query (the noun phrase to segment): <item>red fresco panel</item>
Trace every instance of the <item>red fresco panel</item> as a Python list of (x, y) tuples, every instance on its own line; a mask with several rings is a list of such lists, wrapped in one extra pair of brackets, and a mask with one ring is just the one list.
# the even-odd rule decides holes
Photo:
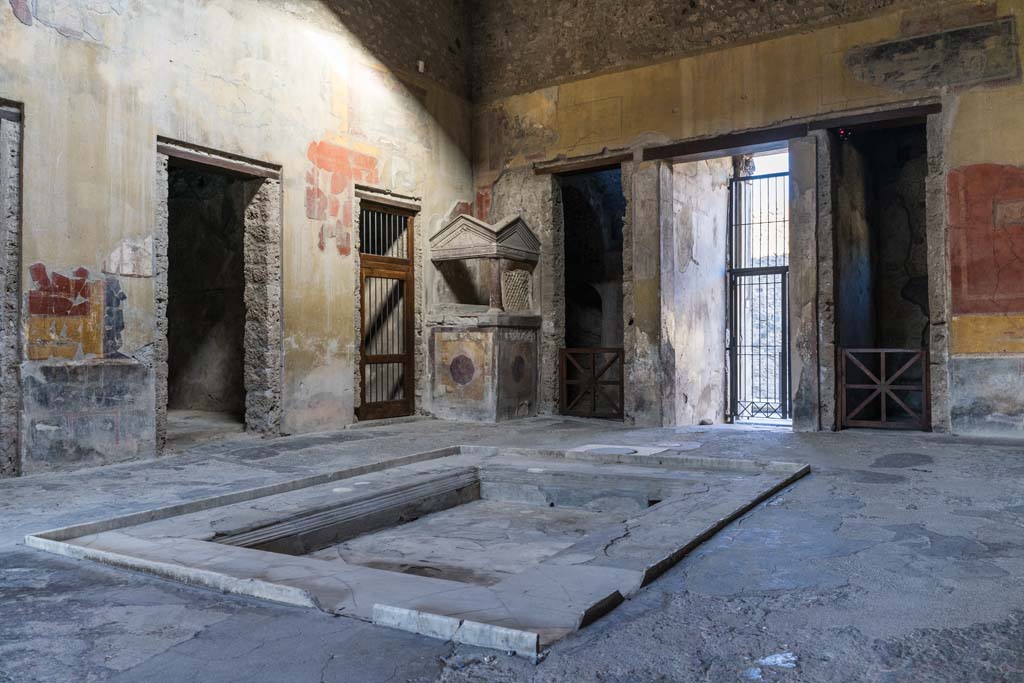
[(1024, 167), (984, 164), (959, 168), (951, 172), (948, 181), (950, 218), (951, 273), (954, 312), (962, 314), (979, 313), (1024, 313)]

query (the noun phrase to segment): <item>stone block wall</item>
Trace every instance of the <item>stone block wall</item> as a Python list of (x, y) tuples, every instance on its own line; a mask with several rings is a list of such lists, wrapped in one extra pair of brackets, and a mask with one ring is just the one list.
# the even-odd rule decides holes
[(841, 144), (836, 147), (836, 153), (832, 159), (836, 183), (834, 236), (836, 325), (838, 330), (838, 342), (841, 347), (854, 348), (871, 348), (876, 346), (875, 265), (873, 256), (875, 247), (870, 202), (870, 173), (864, 153), (855, 144)]

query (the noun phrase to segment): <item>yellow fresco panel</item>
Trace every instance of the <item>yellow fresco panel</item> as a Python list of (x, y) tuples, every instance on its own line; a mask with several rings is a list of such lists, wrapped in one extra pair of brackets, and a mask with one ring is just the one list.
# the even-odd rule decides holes
[(1024, 315), (974, 315), (953, 317), (953, 341), (952, 350), (954, 354), (981, 354), (1024, 353)]

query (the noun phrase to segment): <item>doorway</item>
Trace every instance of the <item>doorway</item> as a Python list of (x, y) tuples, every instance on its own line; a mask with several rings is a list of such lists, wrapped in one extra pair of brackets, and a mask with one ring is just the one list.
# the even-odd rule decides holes
[(359, 226), (361, 338), (360, 361), (360, 404), (356, 412), (359, 420), (383, 419), (413, 415), (415, 408), (414, 393), (415, 365), (414, 342), (414, 212), (363, 201), (361, 205)]
[(244, 430), (245, 404), (244, 367), (244, 329), (245, 325), (244, 282), (244, 213), (256, 190), (253, 184), (213, 167), (204, 167), (172, 160), (169, 166), (168, 221), (168, 419), (172, 437), (183, 437), (187, 431), (226, 433)]
[(785, 151), (738, 160), (736, 173), (729, 184), (728, 294), (729, 308), (727, 349), (729, 369), (729, 417), (732, 422), (758, 420), (787, 422), (791, 419), (789, 305), (789, 152)]
[(565, 346), (560, 353), (560, 412), (566, 415), (612, 419), (624, 419), (623, 227), (626, 208), (621, 169), (617, 167), (611, 169), (560, 175), (558, 179), (562, 200), (564, 233), (565, 321)]
[(833, 176), (835, 183), (834, 229), (836, 280), (836, 318), (839, 353), (839, 396), (841, 426), (929, 430), (930, 426), (929, 348), (931, 335), (926, 198), (928, 171), (927, 127), (922, 123), (879, 128), (841, 129), (830, 132), (836, 149)]
[(174, 450), (248, 431), (258, 433), (277, 433), (280, 427), (281, 325), (280, 183), (274, 168), (163, 142), (158, 147), (158, 203), (156, 240), (158, 341), (156, 363), (157, 377), (158, 443)]

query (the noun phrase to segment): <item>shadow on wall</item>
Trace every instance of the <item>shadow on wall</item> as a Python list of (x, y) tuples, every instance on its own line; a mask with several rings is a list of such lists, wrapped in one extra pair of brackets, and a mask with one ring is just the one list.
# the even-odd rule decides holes
[(466, 0), (437, 0), (433, 2), (387, 3), (376, 0), (321, 0), (321, 4), (332, 12), (356, 40), (388, 69), (400, 73), (415, 73), (419, 61), (424, 62), (424, 74), (447, 89), (468, 99), (470, 88), (469, 64), (470, 36)]
[[(341, 54), (333, 41), (324, 47), (325, 62), (339, 72), (344, 82), (337, 90), (347, 111), (341, 113), (348, 123), (346, 132), (370, 142), (367, 126), (396, 140), (414, 139), (430, 149), (435, 143), (429, 121), (441, 127), (448, 139), (454, 142), (468, 160), (471, 151), (469, 49), (470, 37), (465, 0), (442, 0), (437, 2), (385, 3), (374, 0), (321, 0), (321, 5), (337, 18), (340, 25), (335, 28), (356, 44), (351, 52)], [(424, 85), (428, 81), (463, 100), (465, 106), (461, 108), (434, 97)], [(410, 162), (397, 153), (400, 162), (392, 172), (401, 175), (413, 175)]]
[(438, 262), (435, 265), (448, 291), (440, 291), (435, 294), (438, 302), (467, 304), (482, 306), (488, 305), (490, 293), (489, 288), (491, 263), (483, 258), (463, 261), (457, 260)]
[[(462, 0), (422, 3), (383, 3), (370, 0), (321, 0), (320, 5), (337, 20), (320, 21), (325, 31), (341, 34), (340, 41), (319, 32), (311, 32), (312, 42), (322, 54), (332, 110), (342, 124), (324, 137), (308, 142), (305, 209), (312, 224), (319, 251), (349, 257), (356, 245), (352, 229), (357, 212), (353, 186), (362, 184), (408, 194), (425, 194), (432, 183), (446, 184), (447, 180), (431, 177), (418, 159), (431, 156), (464, 161), (468, 181), (471, 144), (468, 62), (469, 32)], [(423, 223), (416, 228), (427, 234), (438, 216), (423, 216)], [(453, 155), (444, 148), (449, 144), (460, 151)]]

